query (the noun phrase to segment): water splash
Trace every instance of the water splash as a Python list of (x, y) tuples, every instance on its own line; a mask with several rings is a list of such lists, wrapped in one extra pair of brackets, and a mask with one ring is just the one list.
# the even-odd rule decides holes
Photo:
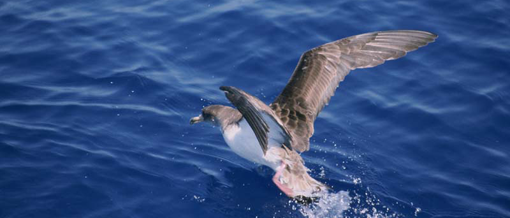
[(300, 211), (305, 217), (314, 218), (321, 218), (325, 217), (338, 218), (344, 217), (343, 215), (344, 211), (348, 210), (350, 207), (351, 198), (348, 191), (341, 191), (337, 193), (325, 193), (321, 196), (319, 201), (306, 206), (301, 206)]
[[(326, 192), (322, 194), (317, 202), (314, 202), (308, 205), (299, 205), (298, 208), (302, 215), (309, 218), (333, 218), (356, 217), (378, 218), (401, 217), (405, 217), (404, 215), (393, 211), (387, 206), (383, 205), (379, 199), (368, 190), (366, 190), (363, 195), (355, 191), (342, 191), (335, 193)], [(421, 208), (416, 208), (414, 216), (421, 212)]]

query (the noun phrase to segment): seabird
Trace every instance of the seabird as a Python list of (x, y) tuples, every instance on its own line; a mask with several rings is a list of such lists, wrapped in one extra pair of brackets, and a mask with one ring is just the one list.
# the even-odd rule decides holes
[(333, 95), (339, 84), (350, 71), (355, 69), (373, 67), (381, 64), (388, 60), (400, 58), (407, 53), (434, 41), (438, 36), (430, 32), (410, 30), (397, 30), (375, 32), (352, 36), (319, 46), (303, 53), (288, 83), (279, 96), (269, 106), (257, 98), (237, 88), (229, 86), (221, 86), (220, 90), (224, 91), (227, 99), (237, 108), (220, 105), (213, 105), (202, 108), (202, 114), (189, 120), (191, 124), (205, 121), (220, 127), (224, 139), (230, 148), (238, 155), (250, 161), (270, 167), (276, 172), (272, 180), (281, 191), (291, 198), (302, 199), (310, 199), (318, 197), (320, 193), (326, 191), (328, 187), (310, 176), (299, 153), (309, 150), (309, 138), (313, 135), (315, 119)]

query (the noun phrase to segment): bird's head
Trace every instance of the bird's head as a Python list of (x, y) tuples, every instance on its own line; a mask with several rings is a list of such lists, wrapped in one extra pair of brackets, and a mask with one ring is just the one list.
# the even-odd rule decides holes
[(201, 113), (199, 116), (191, 118), (190, 123), (192, 125), (196, 123), (203, 122), (208, 122), (213, 124), (217, 124), (218, 120), (218, 116), (219, 116), (221, 111), (224, 106), (218, 105), (212, 105), (203, 108)]

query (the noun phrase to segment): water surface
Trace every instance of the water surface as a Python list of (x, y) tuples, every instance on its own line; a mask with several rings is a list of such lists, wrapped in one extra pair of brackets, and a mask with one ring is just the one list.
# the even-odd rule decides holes
[[(508, 217), (510, 213), (510, 85), (509, 2), (504, 0), (480, 1), (265, 1), (172, 1), (168, 0), (100, 1), (34, 1), (18, 0), (0, 2), (0, 204), (0, 217), (356, 217)], [(189, 118), (200, 113), (202, 107), (212, 104), (229, 104), (218, 87), (222, 85), (236, 86), (270, 103), (284, 87), (302, 52), (327, 42), (361, 33), (391, 29), (413, 29), (430, 31), (439, 35), (437, 41), (402, 58), (371, 69), (358, 70), (349, 75), (316, 121), (315, 135), (311, 139), (311, 151), (302, 154), (313, 176), (333, 187), (333, 191), (318, 204), (306, 207), (290, 202), (271, 181), (273, 172), (265, 167), (258, 167), (242, 159), (229, 150), (218, 130), (207, 125), (189, 126)]]

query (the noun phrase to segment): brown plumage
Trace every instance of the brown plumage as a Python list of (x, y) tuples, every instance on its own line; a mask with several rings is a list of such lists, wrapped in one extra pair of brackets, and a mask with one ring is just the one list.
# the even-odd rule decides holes
[(388, 60), (400, 58), (407, 53), (434, 41), (438, 36), (429, 32), (409, 30), (398, 30), (394, 31), (388, 31), (368, 33), (354, 36), (331, 42), (309, 50), (302, 55), (286, 87), (270, 106), (280, 119), (291, 134), (294, 140), (292, 147), (296, 150), (301, 152), (309, 150), (309, 138), (313, 135), (314, 129), (313, 123), (320, 112), (329, 101), (339, 84), (350, 71), (359, 68), (367, 68), (377, 66)]

